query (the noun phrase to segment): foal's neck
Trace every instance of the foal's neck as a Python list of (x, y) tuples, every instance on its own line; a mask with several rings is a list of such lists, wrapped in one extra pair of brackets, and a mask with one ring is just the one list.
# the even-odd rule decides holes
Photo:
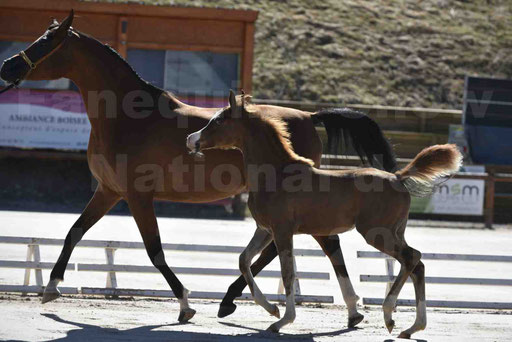
[(312, 162), (308, 159), (298, 156), (292, 149), (287, 137), (282, 136), (278, 128), (270, 121), (258, 118), (252, 118), (246, 128), (241, 149), (243, 153), (245, 166), (250, 182), (251, 178), (251, 173), (258, 172), (266, 172), (270, 170), (275, 173), (278, 179), (285, 177), (286, 167), (290, 165), (303, 167), (308, 169), (312, 167)]

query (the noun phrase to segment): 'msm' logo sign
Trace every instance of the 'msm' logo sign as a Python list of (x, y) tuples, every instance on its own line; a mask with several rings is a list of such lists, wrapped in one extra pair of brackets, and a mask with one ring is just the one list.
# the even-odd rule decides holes
[(457, 183), (450, 186), (445, 184), (438, 187), (437, 191), (439, 195), (443, 196), (460, 196), (463, 200), (468, 199), (472, 199), (474, 200), (480, 196), (481, 190), (479, 186), (473, 185), (464, 185)]

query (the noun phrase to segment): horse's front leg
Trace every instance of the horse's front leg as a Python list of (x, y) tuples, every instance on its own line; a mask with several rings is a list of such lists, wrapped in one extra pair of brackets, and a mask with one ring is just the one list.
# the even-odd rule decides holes
[(250, 289), (252, 295), (256, 303), (263, 307), (270, 314), (279, 318), (280, 314), (277, 305), (270, 304), (265, 297), (255, 282), (250, 266), (252, 259), (266, 247), (272, 240), (272, 235), (264, 229), (258, 227), (253, 237), (246, 248), (239, 257), (239, 264), (240, 270), (246, 281)]
[(330, 260), (338, 280), (342, 294), (348, 310), (348, 327), (353, 328), (364, 319), (364, 316), (357, 311), (357, 303), (359, 299), (354, 290), (348, 274), (340, 244), (340, 241), (338, 235), (334, 235), (330, 236), (313, 236)]
[[(241, 296), (243, 289), (247, 286), (247, 282), (242, 274), (238, 279), (229, 286), (228, 290), (223, 299), (219, 307), (218, 315), (219, 319), (225, 317), (231, 314), (235, 311), (237, 307), (234, 303), (235, 298)], [(274, 243), (270, 243), (261, 253), (257, 260), (251, 265), (250, 269), (253, 276), (255, 276), (274, 259), (277, 255), (277, 250)]]
[(154, 211), (153, 202), (153, 196), (148, 194), (137, 194), (128, 198), (128, 205), (140, 231), (147, 253), (152, 263), (162, 274), (171, 288), (174, 294), (178, 298), (180, 305), (180, 313), (177, 321), (184, 322), (190, 320), (197, 312), (189, 307), (188, 298), (189, 292), (182, 284), (171, 269), (167, 265), (161, 243), (158, 225)]
[(271, 325), (267, 330), (273, 332), (278, 332), (284, 326), (293, 322), (296, 316), (295, 307), (295, 293), (294, 288), (295, 276), (293, 252), (293, 230), (288, 230), (274, 233), (274, 239), (279, 255), (280, 260), (282, 277), (286, 295), (286, 310), (283, 318)]
[(60, 255), (50, 274), (50, 279), (48, 284), (45, 288), (42, 300), (43, 304), (56, 299), (60, 296), (60, 292), (57, 286), (64, 278), (65, 271), (73, 250), (77, 243), (81, 240), (85, 233), (115, 205), (119, 200), (119, 195), (99, 184), (93, 196), (78, 219), (73, 225), (66, 236), (62, 250)]

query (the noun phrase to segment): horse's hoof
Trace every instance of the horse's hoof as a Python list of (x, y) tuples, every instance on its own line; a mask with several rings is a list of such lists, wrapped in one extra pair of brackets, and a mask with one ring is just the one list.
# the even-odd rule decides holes
[(233, 303), (229, 303), (231, 304), (221, 304), (219, 308), (218, 315), (219, 318), (223, 318), (232, 314), (237, 308), (237, 306)]
[(179, 322), (182, 323), (188, 322), (191, 318), (193, 318), (196, 312), (194, 309), (188, 308), (180, 311), (180, 313), (178, 319)]
[(391, 333), (393, 329), (395, 324), (394, 320), (391, 319), (391, 320), (385, 322), (387, 328), (389, 332), (390, 333)]
[(405, 339), (409, 339), (411, 338), (411, 334), (404, 331), (403, 333), (402, 331), (398, 337), (399, 338)]
[(270, 313), (271, 315), (276, 317), (276, 318), (280, 319), (280, 313), (279, 309), (277, 305), (273, 305), (273, 308), (271, 313)]
[(268, 332), (274, 333), (278, 333), (280, 329), (279, 328), (276, 323), (275, 323), (271, 325), (265, 330)]
[(354, 316), (350, 317), (349, 316), (348, 325), (349, 328), (353, 328), (358, 324), (364, 319), (364, 315), (360, 314), (361, 313), (356, 313)]
[(56, 291), (44, 291), (42, 299), (42, 304), (44, 304), (52, 301), (60, 297), (61, 295), (60, 291), (57, 288)]

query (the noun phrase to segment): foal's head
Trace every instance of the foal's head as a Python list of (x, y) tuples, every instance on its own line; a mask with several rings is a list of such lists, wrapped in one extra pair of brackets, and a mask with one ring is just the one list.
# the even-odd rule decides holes
[(42, 80), (57, 79), (63, 77), (67, 71), (65, 66), (70, 59), (65, 47), (68, 37), (79, 34), (76, 34), (71, 27), (74, 15), (72, 9), (69, 15), (60, 25), (54, 18), (52, 23), (43, 34), (26, 49), (12, 57), (5, 60), (0, 71), (0, 77), (7, 82), (16, 85), (25, 79), (36, 80)]
[(241, 148), (241, 146), (249, 118), (252, 113), (252, 105), (249, 104), (250, 95), (241, 95), (237, 96), (230, 90), (229, 105), (222, 109), (215, 114), (204, 128), (199, 131), (189, 135), (187, 138), (187, 147), (192, 151), (197, 153), (204, 149), (215, 148)]
[(246, 95), (236, 96), (231, 90), (229, 100), (229, 106), (222, 109), (212, 118), (204, 128), (197, 132), (189, 135), (187, 139), (187, 147), (192, 151), (196, 153), (200, 152), (205, 149), (216, 148), (237, 148), (243, 150), (250, 145), (252, 147), (256, 146), (259, 153), (266, 157), (270, 154), (273, 155), (274, 162), (297, 162), (312, 166), (315, 164), (310, 159), (304, 158), (296, 154), (293, 149), (289, 137), (289, 133), (285, 123), (280, 119), (263, 114), (254, 106), (249, 103), (250, 97)]

